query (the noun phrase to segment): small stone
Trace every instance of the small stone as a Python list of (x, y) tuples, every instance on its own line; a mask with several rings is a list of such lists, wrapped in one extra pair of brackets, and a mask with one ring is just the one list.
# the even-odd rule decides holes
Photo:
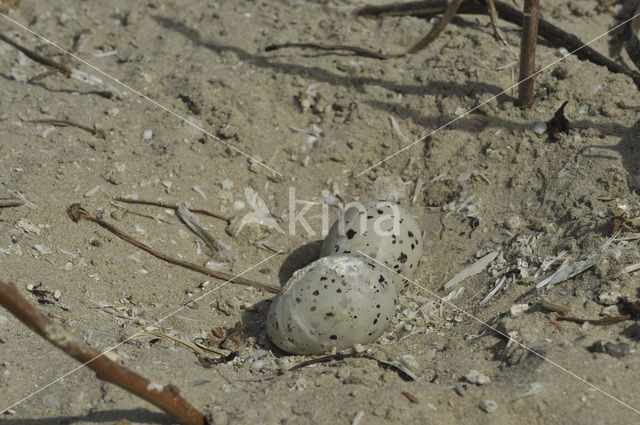
[(613, 357), (620, 358), (626, 356), (629, 352), (629, 344), (622, 342), (618, 343), (606, 342), (605, 347), (606, 353)]
[(512, 317), (516, 317), (521, 315), (529, 309), (529, 305), (527, 304), (515, 304), (510, 308), (510, 312)]
[(581, 105), (577, 108), (577, 112), (579, 115), (583, 115), (587, 114), (589, 110), (589, 106), (584, 104), (582, 105)]
[(420, 369), (420, 365), (418, 362), (412, 355), (408, 354), (404, 354), (397, 359), (399, 364), (401, 365), (412, 372), (416, 372)]
[(464, 378), (469, 382), (474, 384), (481, 385), (486, 384), (490, 382), (490, 378), (489, 377), (474, 369), (471, 369)]
[(264, 361), (262, 360), (255, 360), (249, 363), (249, 369), (251, 373), (256, 373), (260, 371), (263, 367), (264, 365)]
[(457, 384), (454, 388), (455, 392), (460, 396), (463, 397), (464, 395), (464, 393), (467, 389), (467, 385), (465, 384)]
[(153, 133), (152, 130), (146, 129), (148, 130), (144, 130), (142, 134), (142, 139), (145, 140), (149, 140), (153, 137)]
[(496, 411), (498, 407), (497, 403), (495, 401), (491, 400), (485, 400), (480, 403), (480, 408), (484, 411), (488, 413), (492, 413)]
[(458, 107), (455, 108), (454, 113), (456, 116), (460, 116), (464, 115), (467, 111), (466, 109), (458, 106)]
[(546, 132), (547, 128), (547, 124), (543, 122), (539, 122), (534, 125), (533, 131), (537, 134), (543, 134)]

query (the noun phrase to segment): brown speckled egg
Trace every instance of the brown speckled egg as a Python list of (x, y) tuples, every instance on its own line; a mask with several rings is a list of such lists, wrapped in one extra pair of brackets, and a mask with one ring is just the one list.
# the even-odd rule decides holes
[(335, 255), (321, 258), (296, 272), (273, 300), (267, 318), (267, 333), (272, 342), (283, 350), (295, 354), (316, 354), (329, 351), (334, 347), (341, 349), (350, 347), (356, 344), (365, 344), (375, 341), (387, 328), (395, 312), (395, 288), (389, 272), (384, 268), (363, 258), (349, 255)]
[[(385, 264), (393, 270), (409, 279), (414, 279), (423, 252), (422, 234), (416, 221), (406, 209), (394, 203), (383, 201), (369, 201), (350, 207), (345, 211), (342, 224), (340, 219), (333, 225), (323, 243), (321, 250), (321, 256), (343, 254), (360, 255), (359, 251)], [(403, 293), (408, 286), (409, 281), (392, 272), (397, 294)]]

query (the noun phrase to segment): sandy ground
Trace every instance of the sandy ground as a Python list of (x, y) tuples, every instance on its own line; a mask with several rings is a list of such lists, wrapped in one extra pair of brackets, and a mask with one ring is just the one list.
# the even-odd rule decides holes
[[(359, 173), (512, 85), (519, 42), (517, 27), (501, 23), (511, 50), (495, 41), (488, 17), (461, 16), (425, 51), (403, 60), (386, 61), (297, 49), (264, 52), (266, 45), (291, 41), (320, 41), (360, 45), (391, 52), (401, 51), (434, 25), (414, 18), (356, 19), (349, 14), (361, 2), (249, 1), (23, 1), (8, 16), (67, 49), (84, 29), (92, 29), (79, 48), (81, 58), (222, 140), (218, 141), (125, 88), (124, 100), (106, 99), (86, 84), (55, 74), (34, 82), (28, 79), (46, 70), (6, 44), (0, 45), (0, 197), (24, 196), (27, 205), (0, 210), (0, 263), (3, 275), (47, 315), (98, 350), (108, 349), (182, 307), (154, 330), (190, 342), (242, 322), (246, 332), (235, 360), (204, 367), (189, 348), (148, 332), (115, 348), (111, 357), (158, 383), (177, 385), (186, 399), (213, 416), (214, 423), (349, 424), (362, 412), (360, 423), (488, 423), (627, 424), (640, 422), (639, 329), (635, 319), (605, 326), (556, 321), (559, 314), (540, 307), (540, 297), (571, 307), (571, 316), (594, 319), (620, 315), (619, 298), (637, 299), (640, 276), (620, 269), (640, 262), (637, 229), (624, 228), (607, 249), (598, 251), (611, 235), (614, 207), (640, 208), (632, 177), (640, 174), (639, 92), (630, 79), (571, 56), (539, 75), (537, 83), (538, 102), (532, 110), (521, 111), (511, 90), (364, 174)], [(224, 245), (227, 258), (218, 268), (278, 286), (292, 270), (314, 259), (321, 228), (321, 204), (382, 198), (399, 202), (414, 214), (424, 232), (425, 255), (414, 286), (401, 298), (394, 323), (381, 339), (366, 348), (379, 359), (400, 362), (419, 378), (413, 381), (371, 359), (351, 358), (286, 372), (308, 358), (284, 354), (265, 338), (265, 319), (271, 295), (230, 283), (207, 293), (222, 282), (161, 262), (89, 222), (72, 223), (65, 211), (75, 201), (162, 252), (201, 264), (209, 262), (209, 250), (166, 209), (113, 203), (116, 195), (184, 204), (239, 217), (254, 211), (247, 195), (257, 194), (281, 226), (288, 230), (290, 187), (298, 200), (317, 202), (306, 215), (314, 235), (297, 226), (295, 235), (250, 225), (232, 238), (221, 221), (203, 217), (200, 222)], [(155, 408), (102, 381), (36, 336), (4, 310), (0, 312), (0, 409), (21, 401), (1, 417), (2, 424), (172, 423)], [(588, 41), (621, 21), (596, 9), (598, 1), (543, 1), (543, 17)], [(429, 295), (449, 296), (442, 284), (484, 254), (502, 252), (487, 269), (463, 282), (448, 299), (469, 315)], [(562, 264), (595, 252), (595, 266), (569, 280), (536, 291), (536, 285)], [(554, 142), (533, 131), (536, 123), (546, 122), (566, 99), (571, 130)], [(44, 55), (62, 59), (59, 51), (2, 17), (0, 30)], [(22, 121), (47, 118), (71, 120), (104, 130), (105, 140), (81, 130)], [(627, 61), (612, 33), (592, 46), (620, 61)], [(541, 42), (536, 59), (541, 67), (563, 56), (559, 50)], [(481, 324), (485, 322), (516, 339), (545, 360)], [(491, 380), (479, 386), (465, 377), (473, 369)], [(108, 80), (83, 64), (72, 60), (68, 65)], [(504, 276), (504, 286), (482, 305), (478, 305)], [(39, 285), (50, 292), (40, 297), (27, 289)], [(248, 159), (241, 150), (282, 175)]]

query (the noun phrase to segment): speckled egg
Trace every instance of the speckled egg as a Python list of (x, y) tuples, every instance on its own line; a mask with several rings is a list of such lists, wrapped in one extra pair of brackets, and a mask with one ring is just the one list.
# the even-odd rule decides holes
[[(409, 279), (414, 278), (423, 251), (422, 246), (422, 235), (417, 223), (410, 213), (402, 207), (394, 203), (383, 201), (370, 201), (350, 207), (345, 211), (343, 225), (340, 219), (333, 225), (323, 243), (320, 256), (343, 254), (360, 255), (359, 251), (385, 264), (393, 270)], [(409, 281), (392, 272), (397, 294), (403, 293), (409, 285)]]
[(316, 354), (329, 351), (334, 347), (341, 349), (350, 347), (356, 344), (366, 344), (375, 341), (387, 328), (395, 312), (395, 290), (389, 271), (365, 259), (349, 255), (335, 255), (321, 258), (296, 272), (273, 300), (267, 318), (267, 333), (271, 341), (283, 350), (295, 354)]

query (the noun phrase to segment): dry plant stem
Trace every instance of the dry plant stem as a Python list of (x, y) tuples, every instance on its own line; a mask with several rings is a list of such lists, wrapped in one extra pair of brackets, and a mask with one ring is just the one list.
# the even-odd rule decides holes
[(28, 57), (33, 60), (45, 66), (53, 68), (67, 77), (70, 77), (72, 72), (69, 68), (64, 65), (42, 56), (27, 48), (17, 43), (4, 35), (0, 33), (0, 40), (1, 40), (9, 44), (23, 53)]
[(24, 205), (24, 202), (19, 200), (11, 199), (0, 199), (0, 208), (4, 208), (15, 207)]
[[(76, 37), (72, 48), (69, 52), (73, 55), (77, 55), (80, 51), (81, 45), (85, 38), (84, 36), (88, 34), (92, 34), (96, 31), (92, 29), (85, 29), (79, 33)], [(31, 78), (30, 81), (36, 81), (51, 75), (57, 71), (54, 70), (48, 70)], [(64, 65), (68, 63), (71, 60), (72, 56), (67, 54), (61, 59), (60, 63)]]
[[(116, 197), (114, 200), (121, 202), (132, 204), (136, 204), (149, 205), (176, 210), (180, 207), (178, 205), (164, 202), (143, 200), (135, 199), (137, 200), (120, 197)], [(189, 208), (189, 211), (195, 214), (207, 215), (227, 222), (228, 224), (232, 219), (216, 213), (201, 209), (193, 209)]]
[(265, 51), (273, 51), (285, 48), (307, 48), (334, 51), (349, 51), (365, 57), (371, 57), (377, 59), (388, 59), (396, 57), (396, 55), (388, 55), (379, 53), (372, 50), (355, 46), (341, 45), (335, 45), (323, 43), (310, 43), (287, 43), (274, 45), (270, 45), (265, 48)]
[(446, 9), (443, 16), (436, 26), (432, 28), (428, 34), (405, 52), (407, 53), (399, 56), (404, 56), (407, 54), (414, 54), (426, 48), (432, 41), (436, 39), (445, 28), (451, 21), (457, 12), (464, 0), (453, 0)]
[[(612, 72), (625, 74), (631, 78), (640, 89), (640, 73), (615, 62), (588, 46), (576, 36), (567, 32), (545, 20), (540, 18), (538, 28), (538, 35), (557, 47), (564, 47), (570, 52), (576, 51), (576, 56), (582, 60), (587, 60), (597, 65), (604, 66)], [(384, 16), (403, 16), (430, 17), (444, 12), (448, 5), (446, 0), (429, 0), (404, 3), (399, 3), (377, 6), (367, 6), (355, 11), (355, 15), (372, 18), (376, 18)], [(518, 25), (522, 24), (523, 17), (522, 13), (510, 5), (501, 1), (493, 0), (500, 18), (508, 22)], [(487, 8), (484, 3), (476, 0), (467, 0), (459, 7), (458, 14), (487, 14)]]
[(495, 37), (505, 45), (510, 50), (510, 46), (500, 30), (498, 22), (498, 16), (494, 0), (487, 0), (492, 26), (494, 30)]
[(105, 83), (100, 79), (77, 69), (70, 69), (65, 65), (42, 56), (22, 46), (0, 33), (0, 39), (6, 42), (22, 52), (33, 60), (41, 64), (52, 68), (66, 76), (77, 80), (89, 85), (99, 87), (103, 90), (94, 92), (92, 92), (107, 98), (123, 99), (122, 93), (115, 87)]
[(535, 93), (535, 77), (531, 76), (535, 73), (535, 55), (539, 16), (539, 0), (525, 0), (524, 5), (522, 28), (522, 33), (520, 59), (520, 69), (519, 80), (521, 83), (519, 86), (519, 101), (521, 106), (528, 108), (533, 105)]
[(158, 258), (172, 264), (176, 265), (222, 280), (227, 281), (246, 286), (254, 287), (268, 292), (275, 293), (279, 292), (279, 288), (274, 287), (270, 285), (231, 275), (227, 273), (215, 271), (197, 264), (177, 259), (164, 254), (139, 241), (128, 235), (119, 229), (103, 220), (89, 215), (79, 204), (73, 204), (66, 210), (72, 221), (77, 222), (83, 219), (94, 222), (124, 240)]
[(566, 316), (561, 316), (557, 317), (556, 321), (568, 321), (580, 324), (586, 323), (598, 325), (605, 325), (614, 324), (623, 321), (630, 320), (633, 316), (630, 314), (624, 314), (626, 315), (608, 317), (601, 319), (586, 319), (574, 317)]
[(302, 368), (313, 364), (324, 363), (334, 360), (342, 360), (348, 358), (357, 358), (364, 357), (366, 353), (358, 353), (346, 354), (336, 353), (338, 354), (328, 355), (313, 359), (301, 362), (288, 369), (289, 373), (290, 372), (298, 370)]
[(398, 54), (384, 54), (376, 52), (372, 50), (356, 46), (340, 45), (334, 45), (322, 43), (288, 43), (277, 45), (266, 46), (265, 51), (272, 51), (284, 48), (294, 47), (303, 48), (310, 48), (333, 51), (349, 51), (365, 57), (370, 57), (381, 60), (399, 58), (405, 57), (409, 54), (417, 53), (427, 47), (445, 28), (451, 21), (455, 15), (457, 10), (464, 0), (454, 0), (447, 8), (442, 18), (438, 23), (429, 33), (410, 48), (406, 52)]
[(103, 131), (101, 130), (90, 127), (71, 121), (67, 120), (45, 119), (41, 119), (39, 120), (25, 120), (25, 122), (34, 123), (50, 124), (50, 125), (62, 127), (75, 127), (83, 130), (95, 136), (100, 138), (105, 139), (106, 137)]
[[(636, 16), (628, 25), (627, 34), (627, 40), (625, 44), (625, 48), (631, 59), (634, 63), (636, 67), (640, 69), (640, 16)], [(633, 16), (640, 14), (640, 2), (639, 0), (637, 6), (633, 14)]]
[(28, 327), (71, 357), (84, 364), (94, 371), (99, 379), (114, 384), (154, 405), (166, 413), (182, 425), (206, 425), (208, 421), (205, 416), (180, 396), (178, 388), (168, 385), (161, 387), (153, 385), (151, 381), (120, 365), (110, 360), (89, 346), (79, 341), (64, 329), (57, 325), (27, 302), (18, 292), (14, 286), (0, 281), (0, 304)]

